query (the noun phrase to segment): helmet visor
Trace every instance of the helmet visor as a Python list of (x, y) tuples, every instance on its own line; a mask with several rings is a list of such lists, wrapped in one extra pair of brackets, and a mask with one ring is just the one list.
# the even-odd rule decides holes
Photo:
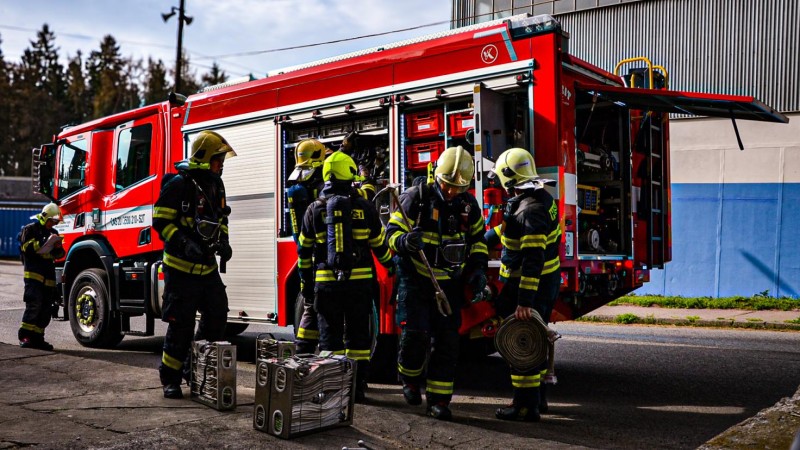
[(315, 168), (296, 167), (293, 171), (289, 176), (288, 180), (297, 182), (304, 181), (308, 180), (314, 174)]
[(460, 183), (456, 182), (450, 180), (451, 177), (447, 174), (440, 174), (436, 176), (437, 182), (438, 180), (444, 189), (445, 187), (452, 192), (463, 193), (467, 191), (469, 187), (469, 182), (457, 177)]

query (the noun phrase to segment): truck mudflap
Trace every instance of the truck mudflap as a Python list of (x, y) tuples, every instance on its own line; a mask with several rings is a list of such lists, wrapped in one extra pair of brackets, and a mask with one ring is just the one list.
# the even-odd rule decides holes
[(162, 267), (163, 263), (160, 259), (151, 265), (150, 270), (151, 287), (150, 304), (150, 308), (155, 317), (161, 317), (162, 311), (162, 298), (164, 290), (164, 275)]

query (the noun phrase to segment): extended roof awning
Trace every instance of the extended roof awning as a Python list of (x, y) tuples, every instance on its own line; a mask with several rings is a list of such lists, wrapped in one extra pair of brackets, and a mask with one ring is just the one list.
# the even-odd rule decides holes
[(636, 88), (617, 87), (604, 85), (578, 83), (577, 88), (606, 100), (621, 103), (633, 109), (648, 110), (671, 113), (684, 114), (746, 120), (752, 120), (783, 123), (788, 123), (789, 119), (784, 115), (750, 96), (739, 96)]

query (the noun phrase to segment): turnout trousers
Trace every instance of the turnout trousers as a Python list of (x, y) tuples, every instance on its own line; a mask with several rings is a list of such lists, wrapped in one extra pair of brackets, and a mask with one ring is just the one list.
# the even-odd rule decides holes
[[(541, 383), (547, 371), (547, 361), (529, 371), (520, 371), (510, 368), (512, 385), (514, 392), (513, 404), (519, 407), (538, 408), (541, 398)], [(557, 271), (543, 276), (539, 285), (540, 289), (532, 306), (541, 316), (545, 324), (549, 323), (549, 319), (556, 301), (560, 285), (560, 272)], [(508, 280), (503, 287), (496, 302), (498, 314), (502, 317), (507, 317), (516, 311), (520, 278), (516, 277)]]
[(463, 287), (456, 282), (443, 280), (439, 283), (448, 299), (453, 314), (444, 317), (438, 310), (431, 282), (402, 264), (398, 264), (398, 297), (396, 321), (401, 330), (398, 358), (398, 372), (404, 385), (425, 386), (426, 399), (429, 404), (443, 403), (447, 405), (451, 401), (458, 358), (460, 337), (458, 332), (461, 322), (461, 305), (463, 301)]
[[(227, 319), (228, 301), (224, 285), (218, 272), (215, 271), (207, 275), (192, 275), (164, 266), (165, 290), (163, 298), (162, 319), (168, 326), (163, 347), (162, 361), (159, 367), (159, 372), (162, 385), (179, 384), (184, 373), (188, 373), (189, 351), (194, 336), (194, 340), (218, 341), (223, 339)], [(202, 315), (195, 334), (195, 318), (198, 311)]]
[(52, 315), (53, 300), (55, 295), (55, 288), (46, 285), (39, 281), (26, 278), (24, 281), (24, 290), (23, 299), (25, 303), (25, 310), (23, 314), (21, 325), (18, 332), (18, 337), (21, 342), (26, 339), (32, 342), (39, 343), (44, 342), (44, 338), (45, 328), (49, 325)]
[(373, 337), (371, 333), (370, 322), (372, 318), (372, 300), (371, 279), (347, 281), (319, 282), (315, 285), (316, 294), (315, 307), (318, 314), (320, 337), (319, 345), (322, 352), (344, 355), (357, 362), (357, 380), (358, 386), (364, 386), (367, 380)]

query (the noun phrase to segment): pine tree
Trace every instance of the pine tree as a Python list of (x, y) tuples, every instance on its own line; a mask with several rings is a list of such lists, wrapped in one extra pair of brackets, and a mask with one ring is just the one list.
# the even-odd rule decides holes
[[(12, 149), (11, 141), (10, 118), (11, 111), (10, 107), (11, 91), (9, 72), (9, 67), (5, 60), (0, 47), (0, 98), (7, 100), (5, 101), (0, 101), (0, 148), (5, 149)], [(10, 151), (2, 151), (0, 154), (0, 176), (10, 175), (14, 160), (14, 153)], [(3, 41), (0, 37), (0, 45)]]
[(166, 100), (169, 93), (169, 87), (166, 79), (167, 71), (162, 60), (155, 61), (149, 57), (144, 83), (144, 104), (154, 104)]
[(119, 47), (112, 35), (106, 35), (103, 40), (98, 51), (92, 51), (87, 59), (86, 66), (88, 81), (88, 93), (92, 100), (92, 118), (98, 118), (116, 113), (124, 110), (123, 105), (127, 84), (123, 77), (125, 63), (119, 52)]
[[(181, 81), (180, 86), (181, 94), (189, 95), (198, 92), (200, 89), (200, 85), (197, 81), (196, 76), (194, 71), (190, 70), (189, 58), (184, 51), (181, 60), (182, 63), (181, 68)], [(174, 77), (174, 70), (173, 75)]]
[(86, 77), (83, 68), (82, 54), (79, 50), (74, 58), (70, 58), (66, 72), (67, 91), (66, 98), (67, 122), (76, 124), (84, 122), (90, 117), (91, 111), (91, 100), (87, 94), (88, 90), (87, 86)]
[(215, 61), (212, 65), (210, 72), (204, 74), (201, 78), (201, 82), (203, 87), (211, 86), (223, 83), (227, 81), (229, 77), (219, 66)]
[(66, 91), (64, 68), (58, 61), (58, 48), (54, 46), (55, 36), (46, 23), (37, 33), (37, 41), (31, 41), (31, 47), (24, 51), (19, 65), (13, 67), (11, 71), (11, 86), (8, 104), (13, 114), (9, 117), (10, 137), (10, 151), (13, 155), (13, 162), (8, 165), (6, 174), (20, 176), (29, 174), (31, 165), (31, 149), (51, 140), (52, 136), (64, 123), (67, 116), (65, 105)]

